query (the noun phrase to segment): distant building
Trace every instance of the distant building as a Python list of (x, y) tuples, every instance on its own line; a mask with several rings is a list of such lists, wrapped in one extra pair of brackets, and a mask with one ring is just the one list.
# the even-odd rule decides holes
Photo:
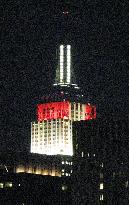
[(53, 156), (55, 155), (50, 156), (31, 153), (28, 153), (19, 152), (15, 153), (1, 153), (0, 156), (0, 173), (2, 174), (21, 173), (34, 174), (39, 175), (59, 177), (63, 177), (67, 176), (67, 177), (71, 176), (73, 163), (72, 162), (72, 158), (69, 156), (63, 156), (59, 155)]
[(129, 204), (129, 123), (128, 118), (124, 117), (113, 117), (109, 116), (107, 117), (88, 121), (74, 122), (73, 127), (73, 133), (75, 153), (74, 161), (73, 172), (73, 201), (75, 205), (83, 204), (94, 205), (106, 204), (107, 205), (125, 205)]
[(72, 129), (72, 125), (73, 121), (87, 120), (96, 118), (96, 110), (94, 106), (85, 102), (84, 101), (82, 93), (80, 89), (75, 82), (72, 68), (71, 55), (71, 45), (60, 45), (58, 53), (58, 64), (56, 72), (56, 79), (52, 89), (50, 93), (48, 93), (48, 99), (37, 105), (37, 121), (31, 123), (31, 152), (36, 153), (50, 155), (57, 155), (59, 154), (64, 155), (68, 155), (73, 156), (73, 146)]
[(32, 174), (22, 173), (16, 174), (12, 173), (14, 174), (8, 174), (0, 175), (0, 204), (3, 205), (17, 205), (15, 204), (21, 205), (25, 204), (30, 205), (42, 204), (43, 205), (51, 204), (52, 205), (70, 205), (71, 203), (71, 189), (69, 185), (70, 184), (70, 180), (69, 178), (69, 183), (67, 180), (63, 180), (63, 178), (58, 177), (44, 176)]
[(30, 153), (23, 153), (1, 153), (0, 156), (0, 204), (4, 205), (17, 204), (21, 205), (25, 204), (29, 205), (42, 204), (51, 204), (56, 205), (65, 204), (71, 204), (71, 179), (70, 177), (72, 173), (72, 165), (71, 157), (67, 156), (53, 156), (49, 156)]

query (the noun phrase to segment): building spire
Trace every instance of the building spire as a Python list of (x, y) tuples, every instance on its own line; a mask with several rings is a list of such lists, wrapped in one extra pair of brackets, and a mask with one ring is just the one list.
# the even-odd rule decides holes
[(58, 85), (62, 86), (69, 85), (73, 85), (77, 86), (75, 82), (73, 71), (71, 57), (72, 57), (71, 52), (71, 45), (65, 45), (61, 44), (59, 47), (58, 52), (58, 64), (56, 72), (55, 84), (53, 85)]

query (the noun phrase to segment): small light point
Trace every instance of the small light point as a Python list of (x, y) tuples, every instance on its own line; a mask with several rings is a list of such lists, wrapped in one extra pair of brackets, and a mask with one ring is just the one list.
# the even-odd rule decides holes
[(63, 11), (64, 16), (65, 15), (68, 15), (70, 13), (67, 11)]

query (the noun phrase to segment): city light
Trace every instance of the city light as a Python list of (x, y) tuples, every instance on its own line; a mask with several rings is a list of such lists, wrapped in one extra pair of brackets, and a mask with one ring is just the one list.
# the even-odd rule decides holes
[(70, 51), (71, 47), (70, 45), (67, 45), (67, 83), (70, 83), (71, 73), (71, 49)]
[(60, 83), (63, 83), (63, 78), (64, 64), (64, 47), (62, 44), (60, 47)]

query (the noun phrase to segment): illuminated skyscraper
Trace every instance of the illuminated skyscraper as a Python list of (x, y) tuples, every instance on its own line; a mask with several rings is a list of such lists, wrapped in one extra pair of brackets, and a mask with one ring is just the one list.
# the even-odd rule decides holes
[(56, 72), (56, 79), (53, 85), (53, 89), (51, 93), (49, 93), (49, 100), (37, 105), (37, 121), (31, 123), (31, 152), (35, 153), (51, 155), (55, 155), (59, 154), (66, 155), (73, 155), (73, 149), (72, 128), (72, 122), (74, 121), (87, 120), (96, 118), (96, 111), (94, 106), (87, 104), (83, 102), (83, 96), (80, 89), (75, 82), (73, 75), (72, 65), (71, 58), (72, 57), (71, 52), (71, 45), (60, 45), (58, 53), (58, 64)]

